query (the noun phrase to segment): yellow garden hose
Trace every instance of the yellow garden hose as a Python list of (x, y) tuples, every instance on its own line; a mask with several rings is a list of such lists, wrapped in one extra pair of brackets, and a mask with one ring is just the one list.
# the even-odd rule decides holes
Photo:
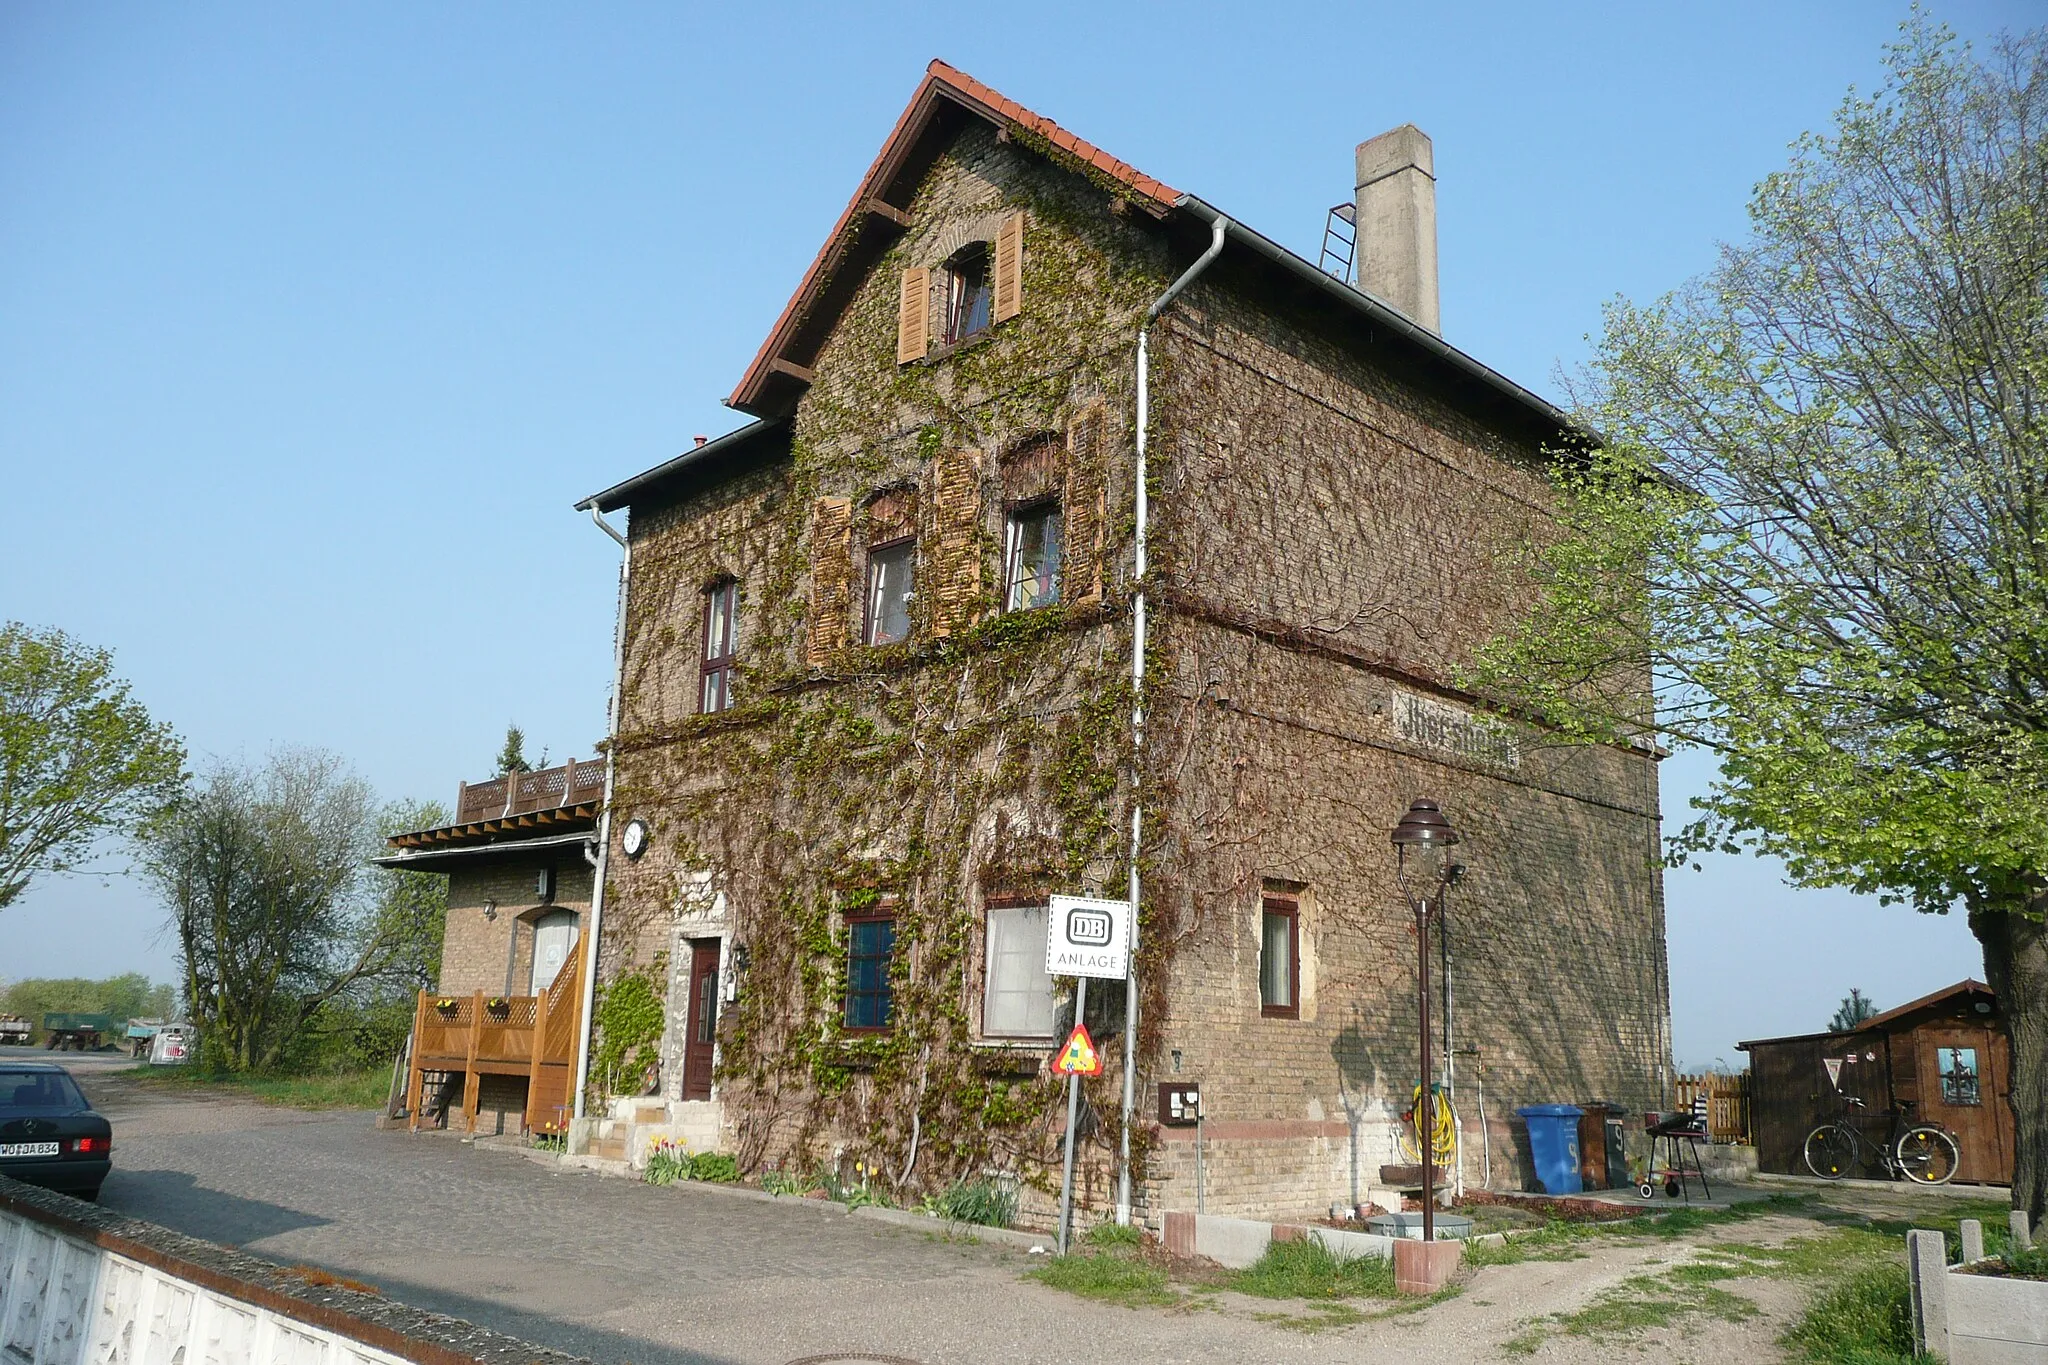
[[(1448, 1099), (1438, 1086), (1430, 1086), (1432, 1113), (1426, 1116), (1430, 1127), (1430, 1143), (1433, 1155), (1432, 1164), (1447, 1165), (1454, 1155), (1457, 1133), (1455, 1116)], [(1420, 1163), (1418, 1132), (1424, 1119), (1422, 1086), (1418, 1086), (1414, 1092), (1412, 1109), (1402, 1116), (1403, 1121), (1398, 1130), (1399, 1146), (1405, 1160)]]

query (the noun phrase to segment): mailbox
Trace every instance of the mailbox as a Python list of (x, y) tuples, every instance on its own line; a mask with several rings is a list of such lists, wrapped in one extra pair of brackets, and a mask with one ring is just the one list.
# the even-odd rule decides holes
[(1165, 1126), (1195, 1126), (1202, 1115), (1199, 1083), (1190, 1081), (1174, 1081), (1159, 1083), (1159, 1122)]

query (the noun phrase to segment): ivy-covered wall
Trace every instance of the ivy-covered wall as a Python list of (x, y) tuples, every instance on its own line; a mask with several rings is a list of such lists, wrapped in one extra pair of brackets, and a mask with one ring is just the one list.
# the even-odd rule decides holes
[[(1062, 1111), (1047, 1052), (980, 1037), (984, 908), (993, 897), (1121, 891), (1127, 871), (1133, 343), (1144, 308), (1187, 261), (1155, 223), (1098, 180), (972, 121), (925, 175), (901, 232), (832, 327), (782, 452), (704, 490), (634, 506), (615, 825), (646, 819), (653, 846), (637, 861), (612, 853), (600, 976), (686, 959), (679, 939), (722, 936), (734, 982), (719, 1017), (718, 1099), (741, 1164), (859, 1160), (906, 1194), (997, 1168), (1041, 1198), (1056, 1184)], [(1455, 667), (1519, 599), (1502, 549), (1544, 516), (1539, 452), (1528, 431), (1385, 359), (1386, 339), (1222, 265), (1159, 325), (1154, 392), (1154, 613), (1141, 947), (1140, 1095), (1174, 1068), (1200, 1079), (1230, 1155), (1211, 1165), (1210, 1209), (1296, 1209), (1345, 1198), (1345, 1170), (1391, 1158), (1391, 1119), (1413, 1082), (1413, 937), (1400, 910), (1385, 833), (1413, 795), (1436, 794), (1466, 833), (1471, 877), (1453, 898), (1460, 1046), (1478, 1046), (1495, 1118), (1525, 1098), (1651, 1099), (1668, 1056), (1654, 766), (1641, 754), (1550, 750), (1523, 732), (1510, 762), (1403, 737), (1397, 692), (1468, 710)], [(897, 364), (902, 272), (932, 267), (1020, 211), (1025, 215), (1022, 312), (953, 353)], [(1067, 601), (1029, 613), (996, 612), (1007, 456), (1050, 441), (1068, 510)], [(877, 1034), (844, 1029), (846, 916), (887, 904), (897, 918), (894, 1028)], [(859, 647), (865, 546), (906, 530), (919, 537), (919, 576), (908, 643)], [(1301, 1018), (1263, 1017), (1257, 989), (1260, 891), (1285, 890), (1303, 905)], [(728, 577), (739, 585), (737, 706), (718, 716), (695, 715), (703, 589)], [(1186, 1143), (1146, 1121), (1133, 1133), (1142, 1203), (1191, 1207)], [(1091, 1082), (1083, 1202), (1108, 1192), (1120, 1075)], [(682, 985), (672, 982), (664, 1090), (675, 1096)]]

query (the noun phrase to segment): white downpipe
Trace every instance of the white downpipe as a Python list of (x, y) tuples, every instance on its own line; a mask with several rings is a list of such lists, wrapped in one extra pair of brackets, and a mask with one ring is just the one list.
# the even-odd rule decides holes
[(608, 707), (605, 781), (598, 825), (593, 892), (581, 996), (581, 1021), (573, 1086), (573, 1118), (584, 1119), (594, 1019), (594, 1000), (599, 960), (616, 766), (616, 744), (622, 712), (624, 673), (626, 612), (631, 553), (630, 541), (607, 522), (595, 505), (588, 509), (595, 524), (622, 547), (622, 556), (617, 596), (612, 689)]
[(1213, 216), (1211, 245), (1149, 307), (1137, 336), (1136, 382), (1135, 535), (1134, 540), (1132, 684), (1133, 688), (1130, 863), (1127, 895), (1132, 907), (1132, 937), (1129, 969), (1126, 980), (1120, 1142), (1116, 1222), (1126, 1227), (1131, 1222), (1130, 1131), (1135, 1104), (1135, 1038), (1138, 1014), (1138, 987), (1136, 978), (1137, 920), (1141, 888), (1139, 861), (1143, 831), (1142, 780), (1144, 737), (1144, 681), (1147, 640), (1147, 596), (1146, 592), (1148, 516), (1149, 333), (1152, 323), (1175, 298), (1221, 254), (1230, 220), (1220, 214)]

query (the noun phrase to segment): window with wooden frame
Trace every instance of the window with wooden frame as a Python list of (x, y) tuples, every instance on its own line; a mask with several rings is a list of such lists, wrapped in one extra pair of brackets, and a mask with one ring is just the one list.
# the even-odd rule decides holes
[(917, 542), (915, 536), (917, 502), (914, 488), (895, 488), (874, 495), (866, 509), (867, 562), (862, 639), (870, 647), (898, 643), (908, 639), (911, 632), (911, 605), (914, 599)]
[(1299, 901), (1267, 895), (1262, 902), (1260, 954), (1259, 961), (1261, 1012), (1265, 1017), (1299, 1018)]
[(992, 324), (993, 293), (989, 242), (976, 242), (963, 247), (945, 262), (940, 273), (943, 292), (940, 335), (941, 344), (954, 345), (987, 332)]
[(1052, 979), (1045, 970), (1049, 907), (1042, 898), (992, 899), (986, 907), (982, 1035), (992, 1039), (1050, 1040), (1054, 1037), (1056, 1004)]
[(891, 976), (895, 938), (895, 919), (890, 913), (868, 913), (847, 916), (847, 974), (843, 1024), (847, 1031), (878, 1031), (890, 1028), (893, 1015), (893, 984)]
[(704, 591), (704, 598), (699, 700), (699, 712), (703, 714), (722, 712), (732, 705), (732, 674), (735, 650), (735, 616), (737, 585), (735, 580), (727, 578), (717, 581)]
[(1020, 442), (1000, 460), (1004, 515), (1002, 610), (1024, 610), (1056, 604), (1062, 596), (1064, 484), (1062, 440), (1057, 433), (1043, 433)]
[(1005, 520), (1005, 611), (1028, 610), (1055, 604), (1060, 600), (1061, 535), (1062, 517), (1059, 500), (1049, 498), (1010, 509)]

